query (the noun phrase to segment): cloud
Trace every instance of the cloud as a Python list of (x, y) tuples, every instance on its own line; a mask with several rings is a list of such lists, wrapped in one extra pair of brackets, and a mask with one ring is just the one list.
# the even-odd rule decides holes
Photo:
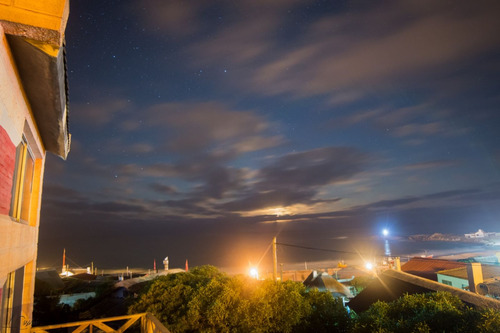
[(231, 1), (222, 1), (215, 4), (203, 1), (169, 1), (150, 0), (133, 5), (133, 11), (148, 25), (150, 34), (176, 40), (192, 69), (209, 68), (227, 68), (229, 75), (218, 83), (243, 94), (254, 93), (265, 95), (287, 95), (292, 98), (325, 95), (333, 106), (353, 102), (374, 90), (378, 92), (398, 86), (410, 87), (423, 82), (440, 73), (452, 74), (461, 62), (493, 49), (500, 41), (498, 15), (500, 6), (493, 2), (458, 3), (450, 4), (428, 0), (399, 2), (389, 1), (368, 4), (360, 3), (339, 4), (335, 11), (313, 12), (310, 2), (290, 1), (240, 1), (236, 7)]
[(266, 63), (252, 77), (254, 89), (265, 88), (267, 93), (274, 94), (289, 93), (293, 94), (312, 95), (344, 91), (388, 83), (393, 80), (402, 81), (412, 75), (414, 79), (429, 71), (442, 71), (462, 60), (479, 54), (494, 47), (500, 39), (496, 31), (500, 26), (496, 17), (498, 6), (472, 6), (465, 4), (455, 5), (452, 12), (448, 6), (425, 1), (426, 6), (407, 2), (395, 4), (389, 10), (387, 6), (353, 6), (348, 18), (341, 14), (328, 16), (309, 27), (308, 32), (297, 42), (299, 46), (285, 51)]
[(165, 185), (157, 183), (154, 183), (149, 185), (151, 189), (157, 193), (168, 195), (179, 193), (175, 187), (167, 185)]
[(115, 120), (116, 115), (120, 113), (125, 112), (131, 108), (132, 106), (129, 100), (117, 98), (119, 99), (110, 99), (98, 102), (83, 104), (72, 104), (72, 121), (79, 123), (96, 126), (108, 125), (111, 121)]
[[(245, 215), (260, 214), (262, 209), (281, 207), (287, 211), (295, 211), (292, 206), (301, 205), (301, 211), (308, 211), (319, 205), (327, 205), (339, 200), (339, 198), (331, 198), (321, 193), (324, 186), (342, 183), (364, 170), (368, 164), (370, 155), (350, 147), (326, 147), (307, 151), (292, 153), (265, 160), (267, 164), (255, 170), (233, 167), (226, 164), (232, 159), (226, 156), (220, 156), (214, 153), (194, 156), (167, 163), (131, 164), (101, 167), (109, 172), (114, 168), (117, 177), (113, 186), (120, 188), (119, 194), (114, 202), (107, 202), (105, 193), (97, 187), (86, 195), (95, 199), (75, 198), (70, 206), (76, 209), (80, 202), (85, 211), (102, 213), (102, 207), (110, 206), (110, 212), (124, 204), (123, 213), (139, 213), (143, 210), (154, 216), (165, 214), (171, 216), (191, 215), (200, 217), (225, 216), (241, 213)], [(169, 196), (176, 195), (178, 199), (155, 202), (145, 199), (141, 201), (129, 199), (146, 192)], [(177, 184), (183, 179), (181, 187), (171, 185)], [(157, 196), (141, 195), (146, 198)], [(98, 195), (91, 194), (94, 190)], [(130, 187), (131, 192), (126, 191)], [(47, 200), (51, 200), (50, 194)]]
[(129, 7), (129, 11), (134, 14), (139, 15), (142, 19), (143, 23), (152, 31), (156, 31), (160, 30), (164, 33), (172, 37), (184, 37), (195, 33), (200, 27), (200, 22), (197, 16), (201, 14), (206, 5), (201, 1), (173, 1), (151, 0), (144, 0), (139, 3), (136, 3)]
[(258, 187), (279, 189), (284, 187), (297, 188), (314, 187), (326, 185), (346, 180), (363, 170), (368, 161), (369, 155), (351, 147), (324, 147), (303, 152), (287, 154), (279, 158), (271, 165), (263, 168), (260, 172), (261, 182)]
[(454, 110), (453, 112), (441, 109), (437, 103), (426, 102), (424, 103), (402, 107), (396, 107), (388, 105), (366, 110), (356, 110), (345, 116), (336, 117), (329, 122), (329, 126), (333, 128), (344, 128), (364, 124), (385, 134), (398, 138), (406, 138), (405, 143), (409, 145), (418, 145), (423, 143), (423, 140), (431, 136), (438, 136), (445, 137), (458, 136), (466, 134), (470, 131), (469, 124), (458, 125), (454, 121), (450, 121), (458, 112)]
[(52, 183), (53, 184), (49, 183), (44, 185), (43, 192), (44, 197), (52, 198), (56, 198), (60, 199), (64, 201), (78, 201), (84, 199), (84, 196), (76, 190), (60, 185)]
[[(260, 169), (253, 184), (246, 192), (240, 193), (238, 199), (229, 201), (223, 204), (220, 208), (239, 212), (257, 210), (276, 207), (286, 207), (301, 203), (306, 207), (326, 202), (316, 197), (322, 187), (347, 180), (367, 167), (369, 155), (350, 147), (325, 147), (297, 153), (288, 154), (278, 158), (270, 164)], [(337, 201), (338, 197), (326, 201)]]
[(405, 210), (426, 207), (424, 208), (439, 207), (450, 207), (473, 206), (488, 199), (490, 201), (500, 200), (500, 193), (496, 190), (464, 189), (458, 189), (433, 193), (419, 196), (408, 196), (408, 197), (377, 201), (364, 205), (351, 207), (352, 211), (373, 210)]
[(221, 103), (215, 102), (188, 102), (184, 103), (166, 103), (153, 106), (145, 114), (147, 128), (161, 129), (167, 137), (167, 141), (164, 146), (169, 151), (188, 153), (210, 149), (220, 149), (235, 153), (242, 153), (264, 149), (280, 145), (284, 141), (282, 137), (267, 134), (270, 124), (266, 118), (252, 111), (246, 111), (234, 110)]
[(130, 151), (132, 153), (139, 153), (143, 154), (144, 153), (149, 153), (154, 151), (154, 149), (153, 145), (146, 143), (135, 143), (127, 146), (129, 152)]
[(412, 170), (431, 169), (440, 168), (454, 166), (458, 165), (460, 163), (458, 161), (442, 160), (438, 160), (434, 161), (429, 161), (410, 164), (404, 166), (403, 168), (406, 170)]

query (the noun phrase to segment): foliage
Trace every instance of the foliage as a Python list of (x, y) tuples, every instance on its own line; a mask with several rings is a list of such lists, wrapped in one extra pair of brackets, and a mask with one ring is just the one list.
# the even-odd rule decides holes
[[(112, 281), (95, 281), (91, 282), (74, 279), (65, 279), (65, 283), (64, 288), (55, 290), (42, 280), (37, 279), (35, 283), (35, 291), (33, 315), (33, 320), (34, 326), (48, 325), (81, 320), (82, 313), (87, 313), (87, 316), (96, 316), (92, 312), (99, 312), (99, 316), (105, 316), (109, 314), (115, 315), (124, 314), (125, 309), (121, 309), (115, 304), (110, 304), (109, 300), (113, 300), (112, 295), (114, 288)], [(79, 293), (82, 292), (95, 292), (97, 296), (86, 299), (77, 300), (74, 305), (60, 304), (60, 295), (67, 294)], [(93, 309), (102, 303), (107, 303), (105, 311), (100, 309), (97, 311)], [(114, 313), (122, 311), (122, 313)]]
[(435, 293), (406, 295), (393, 302), (376, 302), (365, 312), (361, 314), (355, 325), (354, 332), (499, 332), (500, 324), (500, 314), (493, 310), (482, 312), (467, 307), (458, 297), (446, 292), (439, 292)]
[(70, 307), (66, 305), (59, 304), (60, 296), (37, 296), (34, 298), (33, 319), (33, 326), (42, 326), (52, 324), (59, 323), (67, 321), (68, 315), (70, 311)]
[(478, 322), (477, 328), (477, 332), (487, 333), (491, 333), (500, 332), (500, 312), (492, 309), (488, 309), (480, 313), (480, 316)]
[(270, 281), (259, 281), (241, 276), (230, 277), (209, 266), (202, 266), (188, 273), (173, 274), (158, 278), (150, 285), (148, 289), (129, 309), (129, 313), (151, 312), (171, 330), (175, 332), (197, 331), (206, 332), (276, 332), (347, 331), (349, 319), (345, 308), (328, 293), (313, 291), (307, 293), (304, 286), (300, 283), (289, 281), (281, 283)]
[(311, 289), (306, 295), (306, 300), (310, 306), (310, 310), (307, 316), (303, 320), (300, 325), (294, 331), (301, 332), (350, 332), (352, 321), (343, 304), (342, 300), (333, 298), (330, 293), (320, 292), (316, 289)]

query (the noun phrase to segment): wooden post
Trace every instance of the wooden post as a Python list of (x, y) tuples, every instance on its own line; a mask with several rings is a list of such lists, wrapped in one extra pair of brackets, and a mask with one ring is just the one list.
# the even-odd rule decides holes
[(276, 281), (277, 279), (277, 250), (276, 237), (273, 237), (273, 274), (273, 281)]

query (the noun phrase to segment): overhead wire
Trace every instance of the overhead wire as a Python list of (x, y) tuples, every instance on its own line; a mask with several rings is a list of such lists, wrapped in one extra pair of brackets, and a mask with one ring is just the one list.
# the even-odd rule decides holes
[[(279, 242), (275, 243), (278, 245), (290, 247), (299, 248), (303, 249), (320, 251), (337, 253), (350, 254), (358, 255), (363, 254), (368, 254), (366, 253), (340, 250), (328, 249), (315, 247), (305, 246), (292, 244), (282, 243), (277, 243)], [(384, 255), (379, 254), (375, 256), (379, 256), (383, 257)], [(372, 255), (374, 254), (370, 254), (368, 255)]]

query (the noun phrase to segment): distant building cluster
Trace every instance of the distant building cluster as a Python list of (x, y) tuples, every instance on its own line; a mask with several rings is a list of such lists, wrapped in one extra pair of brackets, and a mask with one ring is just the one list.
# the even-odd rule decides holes
[(500, 233), (494, 232), (486, 232), (481, 229), (478, 229), (478, 231), (474, 233), (470, 233), (464, 234), (465, 238), (470, 239), (482, 238), (495, 237), (500, 236)]

